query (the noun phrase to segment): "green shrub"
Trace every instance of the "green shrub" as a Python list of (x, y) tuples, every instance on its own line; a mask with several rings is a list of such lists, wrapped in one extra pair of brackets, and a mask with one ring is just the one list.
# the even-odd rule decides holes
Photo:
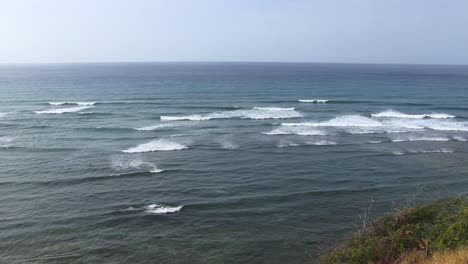
[(426, 252), (429, 254), (433, 251), (437, 251), (447, 249), (452, 249), (468, 244), (468, 200), (466, 196), (456, 198), (441, 199), (429, 204), (412, 207), (397, 211), (374, 221), (365, 229), (321, 257), (321, 262), (325, 264), (345, 263), (347, 264), (376, 262), (381, 263), (392, 263), (400, 259), (402, 255), (411, 251), (426, 248)]

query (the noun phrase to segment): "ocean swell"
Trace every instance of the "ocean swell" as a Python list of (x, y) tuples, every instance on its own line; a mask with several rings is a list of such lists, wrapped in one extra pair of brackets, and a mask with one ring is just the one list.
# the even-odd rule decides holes
[(255, 107), (251, 109), (242, 109), (230, 111), (208, 113), (206, 114), (198, 114), (183, 116), (160, 116), (161, 121), (177, 121), (181, 120), (200, 121), (215, 119), (228, 119), (232, 118), (251, 119), (282, 119), (302, 117), (302, 114), (294, 110), (294, 108), (263, 107)]
[(67, 113), (78, 112), (92, 107), (94, 106), (77, 106), (79, 107), (61, 108), (53, 109), (37, 111), (33, 111), (37, 114), (60, 114)]

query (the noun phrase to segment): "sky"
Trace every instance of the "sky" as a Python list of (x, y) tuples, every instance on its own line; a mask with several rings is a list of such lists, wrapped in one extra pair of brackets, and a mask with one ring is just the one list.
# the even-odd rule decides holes
[(116, 62), (187, 61), (300, 62), (390, 63), (429, 64), (468, 64), (468, 0), (462, 0), (13, 0), (0, 0), (0, 63)]

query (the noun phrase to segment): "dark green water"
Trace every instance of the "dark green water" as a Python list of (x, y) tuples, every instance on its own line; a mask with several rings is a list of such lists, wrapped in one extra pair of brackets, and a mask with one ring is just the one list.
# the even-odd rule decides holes
[[(359, 220), (358, 215), (373, 201), (373, 214), (378, 215), (390, 209), (393, 202), (401, 202), (414, 197), (421, 202), (440, 194), (462, 194), (468, 191), (468, 66), (440, 66), (294, 64), (87, 64), (65, 65), (2, 65), (0, 71), (0, 263), (312, 263), (322, 247), (347, 234)], [(319, 103), (306, 100), (329, 100)]]

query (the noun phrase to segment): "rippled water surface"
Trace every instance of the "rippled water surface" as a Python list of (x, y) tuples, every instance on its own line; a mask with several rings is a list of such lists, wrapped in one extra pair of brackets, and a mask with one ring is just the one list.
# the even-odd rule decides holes
[(291, 64), (143, 63), (137, 64), (6, 65), (0, 67), (0, 263), (308, 263), (314, 260), (322, 247), (343, 236), (359, 221), (358, 214), (373, 202), (373, 213), (377, 215), (389, 210), (393, 203), (416, 197), (421, 200), (433, 198), (436, 193), (462, 194), (468, 191), (468, 67), (454, 66)]

